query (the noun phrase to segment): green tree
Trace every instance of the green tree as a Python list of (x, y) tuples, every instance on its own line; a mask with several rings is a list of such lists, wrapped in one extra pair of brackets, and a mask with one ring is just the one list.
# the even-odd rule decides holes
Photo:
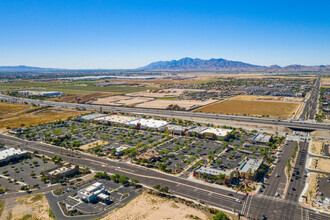
[(217, 212), (217, 213), (213, 218), (213, 220), (228, 220), (229, 219), (226, 214), (225, 214), (221, 211)]
[(129, 178), (127, 176), (123, 175), (122, 174), (119, 178), (119, 182), (122, 184), (124, 184), (128, 183)]

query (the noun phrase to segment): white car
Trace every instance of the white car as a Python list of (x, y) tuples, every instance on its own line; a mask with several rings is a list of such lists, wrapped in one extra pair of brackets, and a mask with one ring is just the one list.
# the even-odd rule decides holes
[(275, 197), (279, 197), (281, 195), (279, 193), (275, 193)]
[(237, 203), (241, 203), (241, 201), (237, 199), (234, 201)]

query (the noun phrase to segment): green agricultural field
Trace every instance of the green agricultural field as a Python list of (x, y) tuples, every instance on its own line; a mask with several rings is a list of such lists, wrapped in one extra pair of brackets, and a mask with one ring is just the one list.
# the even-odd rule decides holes
[(19, 90), (26, 89), (40, 91), (57, 91), (69, 94), (89, 94), (99, 92), (109, 92), (122, 94), (129, 93), (144, 91), (152, 88), (148, 87), (126, 86), (117, 86), (99, 87), (91, 85), (93, 83), (89, 82), (56, 83), (50, 82), (52, 83), (46, 82), (48, 83), (40, 82), (19, 82), (15, 83), (0, 83), (0, 90)]

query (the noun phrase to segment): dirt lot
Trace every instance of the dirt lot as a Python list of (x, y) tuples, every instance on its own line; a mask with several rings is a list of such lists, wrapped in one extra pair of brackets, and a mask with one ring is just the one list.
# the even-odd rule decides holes
[(191, 219), (190, 215), (196, 216), (203, 220), (212, 219), (212, 215), (204, 211), (189, 207), (184, 204), (180, 203), (176, 203), (172, 200), (166, 198), (162, 198), (154, 195), (151, 195), (145, 192), (141, 195), (127, 204), (127, 205), (111, 213), (107, 216), (101, 219), (104, 220), (108, 220), (112, 219), (121, 220), (138, 220), (142, 219), (147, 220), (151, 220), (158, 219), (156, 220), (167, 219), (177, 220), (186, 219)]
[(232, 99), (236, 99), (251, 100), (263, 100), (276, 101), (293, 102), (303, 102), (304, 100), (304, 98), (300, 97), (291, 97), (273, 96), (265, 96), (247, 95), (240, 95), (232, 97)]
[(16, 114), (22, 112), (26, 111), (24, 110), (32, 109), (32, 107), (27, 105), (16, 104), (2, 103), (0, 101), (0, 117), (5, 117)]
[(147, 108), (162, 109), (166, 109), (169, 105), (173, 104), (173, 105), (177, 104), (178, 106), (182, 108), (183, 107), (187, 109), (185, 110), (188, 110), (193, 107), (198, 106), (204, 106), (215, 102), (218, 100), (213, 100), (211, 99), (206, 101), (188, 100), (156, 100), (136, 105), (135, 107)]
[(319, 141), (315, 140), (312, 140), (311, 143), (311, 147), (310, 149), (313, 154), (322, 155), (322, 147), (324, 142)]
[(78, 147), (83, 150), (87, 150), (95, 147), (99, 145), (105, 145), (109, 144), (109, 142), (101, 140), (99, 140), (94, 142)]
[(14, 117), (9, 118), (0, 120), (0, 128), (7, 128), (5, 127), (9, 126), (12, 128), (16, 128), (21, 126), (22, 123), (26, 127), (32, 125), (32, 126), (37, 125), (41, 123), (46, 123), (58, 120), (64, 120), (68, 118), (69, 117), (74, 117), (81, 114), (85, 113), (87, 112), (77, 111), (60, 110), (54, 109), (45, 109), (33, 112), (19, 115)]
[(111, 96), (109, 97), (99, 98), (95, 101), (93, 101), (93, 104), (98, 104), (111, 105), (109, 104), (114, 105), (119, 105), (114, 103), (118, 102), (116, 101), (121, 101), (129, 99), (131, 97), (121, 96)]
[(216, 103), (200, 108), (194, 111), (210, 112), (213, 113), (232, 114), (260, 116), (265, 115), (269, 115), (269, 117), (273, 117), (290, 118), (292, 117), (299, 104), (295, 103), (284, 103), (274, 102), (254, 101), (234, 100), (230, 100), (225, 102), (220, 103)]
[(330, 168), (330, 160), (328, 159), (319, 158), (317, 159), (313, 159), (310, 168), (313, 169), (319, 170), (325, 172), (329, 172)]
[(308, 189), (305, 193), (304, 196), (306, 196), (308, 198), (307, 203), (310, 204), (311, 202), (311, 200), (310, 199), (312, 195), (313, 199), (316, 193), (317, 176), (321, 174), (317, 174), (313, 173), (315, 174), (310, 174), (309, 179), (308, 177), (309, 183)]
[(14, 198), (8, 199), (7, 199), (5, 204), (4, 211), (1, 216), (1, 219), (14, 219), (12, 220), (21, 219), (42, 219), (49, 220), (54, 219), (49, 216), (49, 210), (50, 208), (46, 199), (44, 195), (42, 194), (36, 194), (18, 198), (15, 200)]
[(77, 102), (77, 99), (82, 99), (78, 102), (80, 103), (84, 103), (88, 101), (96, 98), (108, 96), (113, 95), (118, 93), (105, 93), (100, 92), (102, 93), (95, 93), (84, 95), (86, 94), (68, 94), (61, 97), (55, 98), (50, 98), (49, 100), (53, 101), (66, 102)]

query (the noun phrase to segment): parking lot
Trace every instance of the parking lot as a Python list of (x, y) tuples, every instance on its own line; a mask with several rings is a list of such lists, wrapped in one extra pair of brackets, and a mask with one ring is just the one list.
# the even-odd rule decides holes
[[(67, 192), (64, 195), (63, 203), (72, 207), (84, 214), (92, 214), (101, 212), (107, 209), (120, 202), (122, 202), (126, 199), (131, 199), (139, 195), (140, 193), (137, 188), (129, 187), (123, 185), (109, 180), (95, 180), (75, 189), (71, 188), (67, 188)], [(92, 184), (96, 182), (100, 182), (104, 184), (104, 186), (110, 194), (110, 203), (106, 204), (102, 202), (88, 203), (82, 201), (75, 196), (78, 191), (92, 185)]]
[(0, 183), (1, 184), (0, 188), (6, 189), (10, 192), (17, 191), (23, 185), (27, 185), (34, 186), (38, 185), (41, 187), (48, 185), (41, 181), (40, 174), (42, 171), (58, 166), (52, 162), (48, 162), (44, 163), (40, 158), (32, 157), (34, 158), (28, 158), (24, 159), (20, 162), (10, 164), (0, 167), (0, 176), (1, 174)]

